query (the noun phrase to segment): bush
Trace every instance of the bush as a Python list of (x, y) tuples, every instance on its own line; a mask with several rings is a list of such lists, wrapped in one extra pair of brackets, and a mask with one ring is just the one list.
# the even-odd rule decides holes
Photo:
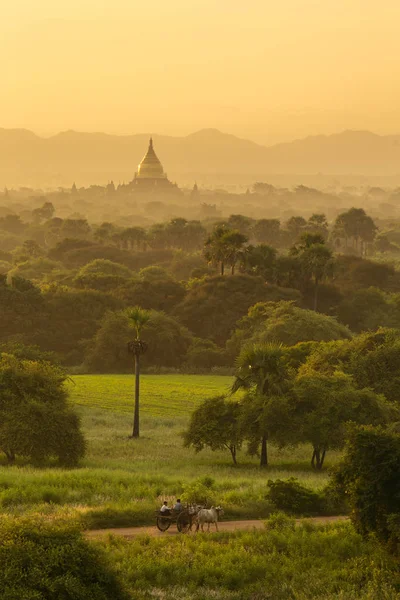
[(59, 600), (63, 599), (84, 600), (127, 600), (128, 596), (123, 590), (105, 556), (97, 547), (86, 541), (78, 530), (72, 526), (61, 523), (34, 522), (27, 519), (7, 519), (3, 518), (0, 525), (0, 587), (2, 600)]
[(346, 498), (351, 510), (351, 518), (357, 531), (365, 535), (372, 533), (396, 550), (400, 541), (400, 477), (400, 435), (369, 426), (361, 427), (353, 427), (350, 431), (345, 457), (335, 472), (333, 485), (339, 495)]
[(212, 485), (209, 480), (204, 481), (204, 480), (199, 480), (183, 485), (183, 491), (181, 497), (184, 502), (191, 503), (196, 503), (207, 506), (211, 506), (215, 501), (215, 493), (212, 489)]
[(318, 514), (322, 512), (324, 507), (323, 499), (320, 494), (302, 485), (294, 477), (287, 480), (269, 480), (267, 485), (269, 489), (269, 498), (278, 509), (285, 510), (297, 514)]
[(265, 522), (265, 526), (267, 530), (272, 530), (281, 531), (288, 530), (293, 531), (295, 528), (295, 520), (283, 512), (279, 511), (272, 514), (270, 516)]
[(29, 459), (36, 463), (42, 463), (46, 458), (57, 457), (62, 464), (69, 466), (75, 465), (84, 454), (85, 444), (80, 428), (79, 418), (67, 405), (67, 394), (64, 388), (65, 374), (58, 368), (46, 362), (20, 360), (11, 355), (3, 354), (0, 359), (0, 448), (6, 455), (9, 462), (13, 462), (18, 455)]

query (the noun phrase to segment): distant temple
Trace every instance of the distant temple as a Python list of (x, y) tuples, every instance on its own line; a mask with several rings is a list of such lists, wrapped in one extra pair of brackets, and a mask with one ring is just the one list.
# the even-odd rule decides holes
[(180, 191), (176, 184), (169, 181), (167, 175), (164, 171), (163, 167), (154, 150), (152, 137), (150, 138), (148, 150), (146, 154), (138, 166), (138, 169), (130, 186), (138, 192), (154, 192), (158, 191), (179, 193)]

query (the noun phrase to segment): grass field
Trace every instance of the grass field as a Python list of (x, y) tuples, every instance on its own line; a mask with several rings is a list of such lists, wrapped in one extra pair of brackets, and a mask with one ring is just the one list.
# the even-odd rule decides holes
[[(229, 453), (205, 451), (198, 454), (182, 447), (181, 433), (187, 424), (191, 411), (205, 398), (224, 393), (229, 389), (231, 378), (222, 376), (146, 375), (142, 376), (141, 399), (141, 436), (139, 440), (128, 439), (132, 429), (133, 401), (133, 376), (120, 375), (84, 375), (71, 377), (68, 384), (71, 399), (80, 415), (88, 444), (87, 453), (79, 469), (65, 470), (55, 468), (39, 469), (23, 465), (2, 469), (0, 473), (0, 504), (2, 512), (21, 513), (68, 513), (79, 515), (88, 527), (98, 527), (148, 524), (152, 521), (155, 508), (165, 499), (173, 499), (195, 482), (201, 480), (208, 482), (210, 500), (223, 504), (228, 518), (255, 518), (267, 516), (272, 508), (267, 496), (267, 479), (294, 477), (313, 488), (322, 488), (328, 480), (328, 469), (319, 474), (312, 471), (310, 465), (310, 448), (304, 447), (295, 450), (270, 448), (270, 467), (260, 472), (257, 459), (248, 457), (244, 451), (239, 454), (237, 468), (232, 465)], [(333, 452), (327, 456), (327, 467), (337, 460), (337, 455)]]
[(131, 540), (112, 538), (99, 543), (107, 553), (111, 562), (134, 599), (187, 600), (399, 600), (400, 577), (397, 561), (389, 556), (373, 542), (367, 542), (357, 535), (350, 524), (315, 527), (307, 524), (293, 530), (287, 527), (276, 530), (194, 535), (165, 538), (138, 538)]

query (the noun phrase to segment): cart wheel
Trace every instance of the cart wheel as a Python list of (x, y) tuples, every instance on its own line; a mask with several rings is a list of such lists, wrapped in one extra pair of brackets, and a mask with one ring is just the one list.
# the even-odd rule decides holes
[(191, 514), (190, 516), (187, 511), (183, 511), (178, 517), (177, 522), (177, 528), (180, 533), (186, 533), (190, 530), (192, 522)]
[(170, 528), (171, 523), (170, 519), (165, 517), (159, 516), (157, 519), (156, 524), (158, 529), (163, 532), (168, 530), (169, 526)]

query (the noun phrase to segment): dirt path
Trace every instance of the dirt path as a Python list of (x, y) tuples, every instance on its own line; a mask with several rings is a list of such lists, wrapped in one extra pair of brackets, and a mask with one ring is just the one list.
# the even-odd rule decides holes
[[(115, 528), (87, 531), (85, 536), (89, 539), (97, 538), (106, 536), (110, 534), (114, 535), (121, 536), (127, 539), (131, 539), (140, 536), (147, 535), (151, 537), (156, 537), (176, 535), (179, 534), (175, 525), (171, 525), (170, 529), (166, 532), (161, 532), (154, 526), (123, 528)], [(264, 520), (249, 520), (247, 521), (221, 521), (219, 524), (219, 530), (225, 532), (227, 531), (260, 529), (264, 528)], [(309, 522), (322, 525), (324, 524), (344, 521), (348, 518), (344, 516), (333, 516), (329, 517), (319, 517), (296, 519), (296, 523)], [(211, 525), (210, 531), (215, 531), (214, 525)]]

